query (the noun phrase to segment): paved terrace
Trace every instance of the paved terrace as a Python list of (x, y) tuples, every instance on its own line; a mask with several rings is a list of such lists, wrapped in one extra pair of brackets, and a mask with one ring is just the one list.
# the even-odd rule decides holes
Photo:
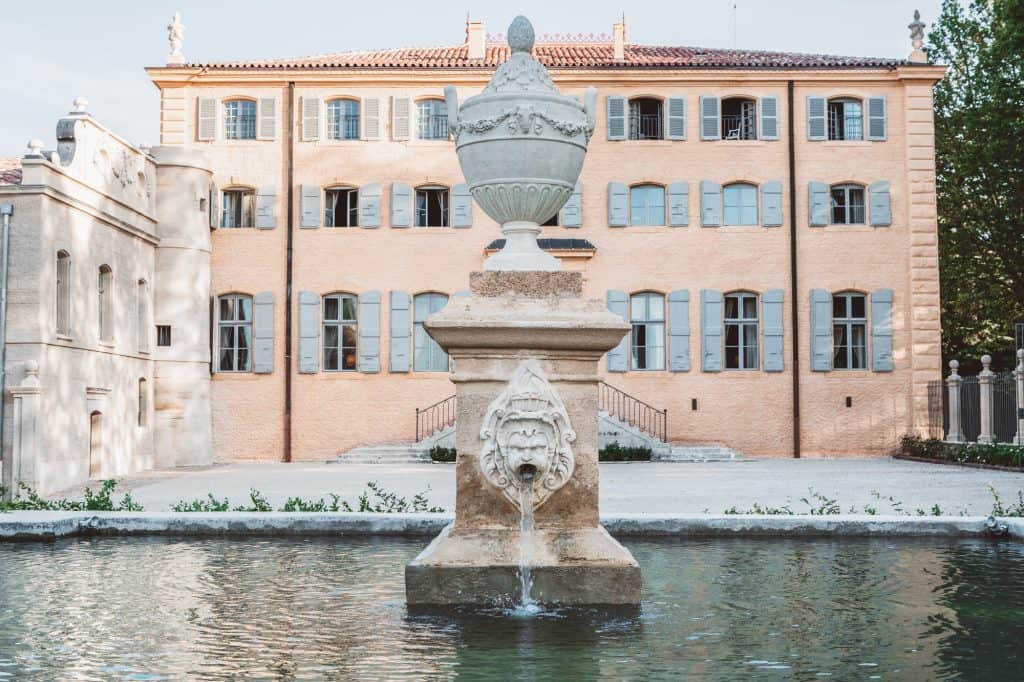
[[(799, 499), (809, 496), (809, 489), (838, 501), (845, 513), (852, 507), (862, 514), (866, 504), (884, 515), (896, 512), (886, 498), (893, 497), (911, 514), (938, 504), (944, 514), (988, 515), (993, 505), (989, 485), (996, 487), (1005, 504), (1017, 501), (1018, 491), (1024, 490), (1024, 474), (881, 459), (760, 460), (729, 463), (602, 463), (600, 505), (603, 514), (646, 513), (721, 513), (734, 506), (744, 512), (756, 504), (775, 507), (788, 505), (797, 513), (808, 513), (808, 506)], [(417, 492), (426, 491), (430, 503), (451, 511), (454, 507), (454, 464), (365, 465), (330, 463), (238, 463), (229, 465), (150, 472), (120, 480), (118, 494), (127, 490), (149, 511), (168, 511), (178, 500), (205, 497), (209, 491), (219, 498), (228, 497), (233, 505), (247, 502), (250, 487), (261, 491), (277, 509), (288, 497), (319, 498), (335, 492), (354, 506), (367, 481), (375, 481), (388, 490), (409, 498)], [(53, 495), (57, 497), (81, 497), (81, 487)]]

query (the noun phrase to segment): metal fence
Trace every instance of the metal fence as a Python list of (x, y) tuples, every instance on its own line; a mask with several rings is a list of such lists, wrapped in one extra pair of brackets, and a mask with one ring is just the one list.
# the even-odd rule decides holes
[[(992, 429), (994, 438), (1000, 443), (1012, 443), (1017, 437), (1017, 417), (1016, 384), (1012, 373), (1007, 372), (992, 377)], [(978, 376), (961, 377), (959, 397), (960, 426), (965, 442), (977, 442), (981, 432), (981, 385)], [(949, 388), (944, 381), (931, 381), (928, 385), (929, 437), (943, 439), (948, 438), (950, 425), (949, 412)]]

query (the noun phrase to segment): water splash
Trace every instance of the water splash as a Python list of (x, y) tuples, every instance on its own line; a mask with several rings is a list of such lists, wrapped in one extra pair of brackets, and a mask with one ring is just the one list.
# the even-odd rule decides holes
[(513, 615), (532, 615), (541, 611), (541, 607), (531, 596), (532, 581), (531, 570), (531, 552), (533, 544), (534, 525), (533, 508), (533, 477), (532, 472), (523, 474), (521, 485), (519, 486), (521, 519), (520, 528), (520, 546), (518, 572), (520, 584), (520, 601), (513, 610)]

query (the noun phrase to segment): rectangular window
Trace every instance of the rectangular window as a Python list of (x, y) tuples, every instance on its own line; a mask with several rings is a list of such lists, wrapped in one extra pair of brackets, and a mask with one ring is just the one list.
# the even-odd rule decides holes
[(757, 140), (756, 105), (756, 101), (752, 99), (738, 98), (726, 98), (721, 101), (721, 123), (722, 139), (729, 140)]
[(757, 296), (749, 293), (736, 293), (725, 296), (725, 351), (726, 369), (753, 370), (758, 369), (758, 327)]
[(446, 104), (444, 100), (436, 99), (428, 99), (417, 102), (418, 126), (418, 138), (422, 140), (447, 140), (449, 136)]
[(836, 185), (830, 189), (832, 212), (832, 224), (865, 224), (865, 197), (864, 188), (856, 185)]
[(830, 140), (861, 140), (863, 135), (862, 130), (862, 110), (861, 103), (856, 100), (837, 99), (828, 101), (828, 136)]
[(70, 313), (71, 281), (71, 256), (65, 251), (59, 251), (57, 255), (56, 268), (56, 334), (71, 336)]
[(749, 184), (738, 183), (725, 186), (723, 190), (724, 216), (724, 226), (750, 226), (758, 224), (757, 187)]
[(324, 371), (355, 371), (357, 367), (357, 301), (355, 296), (344, 294), (336, 294), (323, 297), (323, 363)]
[(252, 329), (252, 297), (240, 295), (227, 295), (219, 297), (218, 304), (219, 349), (218, 372), (248, 372), (251, 368)]
[(324, 223), (326, 227), (358, 227), (358, 190), (353, 188), (328, 189), (325, 194), (325, 210)]
[(150, 327), (149, 320), (149, 289), (146, 280), (139, 280), (137, 284), (136, 305), (136, 319), (138, 340), (138, 350), (141, 352), (149, 352), (150, 348), (150, 342), (149, 331)]
[(429, 315), (439, 311), (444, 308), (448, 301), (448, 295), (437, 293), (425, 293), (414, 296), (414, 350), (413, 367), (414, 371), (428, 371), (447, 372), (449, 368), (449, 357), (440, 347), (427, 333), (423, 324)]
[(665, 191), (663, 187), (655, 185), (641, 185), (630, 188), (630, 225), (639, 226), (665, 226)]
[(650, 98), (637, 98), (630, 101), (630, 125), (629, 140), (658, 140), (663, 139), (663, 132), (662, 127), (663, 123), (662, 104), (661, 100)]
[(112, 270), (105, 265), (100, 267), (98, 275), (98, 315), (99, 339), (104, 342), (110, 342), (113, 337), (113, 283)]
[(244, 228), (253, 227), (253, 221), (255, 198), (255, 193), (251, 190), (225, 190), (222, 194), (222, 218), (221, 225), (225, 228)]
[(168, 347), (172, 346), (171, 325), (156, 325), (157, 339), (157, 346), (162, 347)]
[(632, 370), (665, 370), (665, 313), (664, 296), (654, 293), (642, 293), (631, 296), (630, 302), (632, 365)]
[(447, 189), (438, 187), (426, 187), (416, 189), (416, 219), (415, 226), (420, 227), (444, 227), (449, 225), (449, 193)]
[(256, 139), (256, 103), (251, 100), (232, 100), (224, 103), (225, 138), (231, 140)]
[(358, 101), (347, 99), (337, 99), (327, 102), (327, 133), (329, 139), (338, 140), (360, 140), (360, 109)]
[(867, 322), (866, 317), (866, 296), (858, 293), (842, 293), (833, 295), (833, 369), (867, 369), (866, 341)]

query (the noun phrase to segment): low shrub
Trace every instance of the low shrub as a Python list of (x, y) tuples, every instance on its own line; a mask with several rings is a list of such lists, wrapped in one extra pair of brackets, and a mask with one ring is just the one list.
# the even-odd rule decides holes
[(904, 436), (901, 442), (901, 451), (904, 455), (927, 459), (958, 463), (971, 463), (1018, 467), (1024, 457), (1024, 447), (1005, 443), (976, 444), (972, 443), (951, 443), (936, 439), (922, 439), (915, 436)]
[[(383, 488), (377, 482), (371, 481), (366, 484), (366, 490), (358, 497), (355, 508), (334, 493), (329, 494), (329, 501), (323, 498), (307, 500), (297, 496), (289, 498), (277, 512), (342, 512), (411, 513), (444, 513), (444, 508), (430, 505), (426, 491), (418, 493), (409, 500)], [(200, 498), (190, 501), (182, 500), (172, 507), (173, 512), (225, 512), (229, 511), (250, 512), (270, 512), (275, 510), (269, 501), (258, 490), (250, 489), (250, 504), (231, 507), (227, 498), (219, 499), (210, 492), (206, 498)]]
[[(18, 491), (10, 502), (0, 502), (0, 511), (143, 511), (143, 506), (134, 501), (130, 493), (125, 493), (119, 502), (115, 502), (113, 494), (118, 482), (112, 479), (101, 481), (101, 488), (95, 493), (91, 488), (85, 487), (83, 500), (71, 500), (64, 498), (53, 500), (44, 499), (32, 488), (23, 483), (19, 484)], [(4, 494), (4, 490), (0, 487), (0, 499)]]
[(642, 447), (625, 447), (616, 442), (612, 442), (599, 450), (599, 461), (610, 462), (639, 461), (651, 461), (652, 452), (650, 448)]
[(437, 462), (451, 463), (456, 461), (457, 450), (454, 448), (449, 448), (438, 446), (434, 446), (429, 451), (429, 455), (432, 461)]

